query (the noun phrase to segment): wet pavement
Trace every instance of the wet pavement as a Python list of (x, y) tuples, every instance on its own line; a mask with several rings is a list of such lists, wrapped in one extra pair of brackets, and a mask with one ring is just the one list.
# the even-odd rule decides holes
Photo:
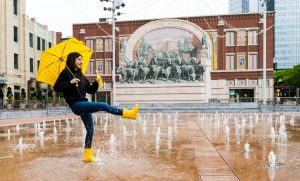
[[(74, 115), (56, 116), (44, 118), (19, 119), (6, 121), (0, 119), (0, 180), (145, 180), (223, 180), (298, 180), (300, 176), (299, 172), (300, 156), (300, 113), (292, 113), (285, 115), (285, 120), (280, 120), (280, 114), (273, 113), (271, 122), (267, 113), (262, 118), (259, 112), (257, 121), (255, 113), (242, 114), (204, 113), (142, 113), (137, 121), (124, 120), (119, 117), (106, 114), (94, 114), (95, 120), (95, 128), (93, 145), (94, 149), (94, 155), (99, 160), (94, 163), (83, 163), (83, 143), (85, 132), (80, 119)], [(279, 131), (282, 127), (282, 122), (284, 122), (287, 135), (287, 142), (278, 143)], [(268, 156), (272, 149), (277, 157), (275, 169), (269, 168)], [(272, 142), (270, 127), (275, 127), (275, 141)], [(250, 144), (250, 151), (246, 153), (244, 147), (246, 142)], [(289, 120), (295, 114), (293, 125)], [(226, 126), (230, 130), (226, 137)], [(236, 122), (241, 126), (237, 131)]]

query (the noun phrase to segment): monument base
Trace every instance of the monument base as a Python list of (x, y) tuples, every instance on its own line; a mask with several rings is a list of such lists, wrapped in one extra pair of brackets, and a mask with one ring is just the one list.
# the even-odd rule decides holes
[(143, 103), (201, 103), (208, 102), (208, 98), (206, 88), (203, 83), (187, 83), (165, 84), (125, 84), (118, 83), (116, 86), (116, 105), (122, 104)]

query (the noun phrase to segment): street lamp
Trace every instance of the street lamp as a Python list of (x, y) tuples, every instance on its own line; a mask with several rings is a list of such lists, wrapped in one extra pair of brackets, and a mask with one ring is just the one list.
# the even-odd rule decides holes
[(111, 2), (112, 4), (112, 6), (110, 7), (104, 7), (103, 9), (106, 11), (111, 11), (112, 13), (112, 18), (111, 16), (112, 22), (112, 40), (113, 50), (112, 57), (112, 88), (113, 86), (112, 93), (112, 105), (115, 105), (115, 96), (116, 92), (115, 73), (115, 63), (116, 59), (115, 50), (115, 25), (116, 15), (120, 17), (121, 13), (117, 12), (117, 14), (115, 13), (116, 9), (120, 9), (121, 7), (125, 7), (123, 0), (99, 0), (102, 2)]
[(266, 66), (267, 56), (266, 47), (267, 40), (266, 36), (267, 36), (266, 30), (267, 18), (267, 0), (262, 0), (263, 14), (263, 74), (262, 91), (263, 103), (265, 106), (266, 102)]

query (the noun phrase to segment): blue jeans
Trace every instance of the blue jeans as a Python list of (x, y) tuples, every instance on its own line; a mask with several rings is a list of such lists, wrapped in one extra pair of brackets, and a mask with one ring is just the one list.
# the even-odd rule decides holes
[(102, 102), (78, 102), (74, 104), (73, 104), (71, 108), (71, 109), (73, 112), (75, 114), (80, 116), (85, 126), (87, 133), (86, 132), (85, 144), (85, 148), (91, 148), (93, 139), (94, 127), (92, 113), (100, 111), (104, 111), (109, 113), (117, 115), (121, 115), (123, 114), (123, 110), (115, 108), (116, 107), (111, 106), (106, 103)]

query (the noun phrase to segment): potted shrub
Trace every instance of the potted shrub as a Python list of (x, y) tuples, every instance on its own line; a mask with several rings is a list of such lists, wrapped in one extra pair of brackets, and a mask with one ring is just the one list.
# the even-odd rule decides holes
[(37, 109), (38, 104), (37, 99), (36, 95), (35, 97), (34, 95), (31, 99), (32, 107), (33, 109)]
[(22, 95), (20, 95), (20, 109), (25, 109), (26, 105), (26, 98)]
[(6, 95), (8, 99), (7, 100), (7, 109), (12, 109), (13, 97), (12, 90), (9, 86), (8, 88), (7, 95)]
[(20, 102), (20, 109), (25, 109), (26, 105), (26, 93), (24, 88), (21, 89)]

